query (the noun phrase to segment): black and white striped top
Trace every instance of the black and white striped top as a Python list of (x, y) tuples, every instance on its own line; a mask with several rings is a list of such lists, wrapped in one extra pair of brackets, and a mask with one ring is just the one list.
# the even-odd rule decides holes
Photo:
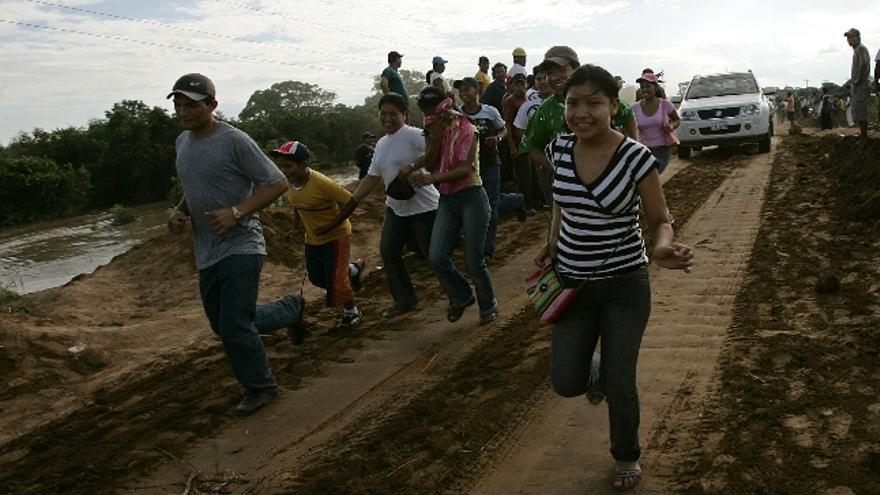
[(554, 168), (553, 197), (561, 210), (561, 223), (557, 249), (557, 270), (569, 278), (578, 279), (595, 279), (606, 278), (647, 264), (648, 260), (639, 224), (640, 197), (636, 186), (659, 164), (645, 146), (629, 138), (622, 140), (609, 164), (596, 180), (587, 184), (576, 175), (573, 152), (576, 139), (575, 134), (561, 134), (548, 145), (547, 151)]

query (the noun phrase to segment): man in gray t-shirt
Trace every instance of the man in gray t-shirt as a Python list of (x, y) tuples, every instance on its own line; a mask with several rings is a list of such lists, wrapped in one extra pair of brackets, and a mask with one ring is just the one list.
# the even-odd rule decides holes
[(241, 131), (215, 119), (213, 113), (217, 106), (213, 82), (202, 74), (187, 74), (178, 79), (168, 97), (174, 99), (175, 112), (184, 130), (176, 141), (176, 168), (183, 187), (184, 196), (169, 218), (168, 226), (172, 233), (182, 232), (187, 220), (191, 220), (194, 233), (194, 248), (202, 302), (213, 331), (220, 337), (236, 378), (248, 392), (235, 411), (240, 415), (251, 414), (270, 402), (276, 393), (277, 384), (271, 372), (258, 331), (288, 325), (296, 335), (302, 328), (302, 298), (287, 297), (278, 302), (256, 306), (260, 274), (266, 253), (265, 243), (257, 212), (270, 204), (288, 189), (288, 182), (276, 165), (265, 156), (253, 140)]
[(870, 97), (870, 54), (867, 48), (862, 44), (859, 30), (853, 28), (844, 33), (848, 43), (853, 49), (853, 53), (850, 79), (848, 83), (851, 89), (851, 98), (853, 121), (859, 126), (862, 140), (867, 139), (868, 110)]

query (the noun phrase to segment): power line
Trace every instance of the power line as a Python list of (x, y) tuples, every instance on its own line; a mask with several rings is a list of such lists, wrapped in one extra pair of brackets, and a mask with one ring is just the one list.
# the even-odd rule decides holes
[(334, 72), (361, 77), (375, 77), (371, 74), (338, 69), (331, 67), (269, 59), (245, 55), (240, 55), (218, 51), (195, 48), (141, 40), (119, 36), (73, 30), (4, 19), (0, 19), (0, 23), (8, 24), (63, 33), (137, 44), (154, 47), (171, 49), (196, 53), (214, 55), (248, 61), (306, 68), (317, 70)]
[(273, 11), (244, 3), (226, 0), (212, 0), (215, 2), (237, 7), (241, 8), (265, 15), (284, 18), (313, 25), (326, 30), (350, 34), (360, 38), (369, 38), (395, 45), (409, 46), (429, 52), (433, 49), (420, 46), (403, 43), (399, 43), (399, 41), (359, 32), (343, 28), (332, 26), (311, 20), (303, 18), (292, 16), (285, 12)]
[[(190, 33), (203, 35), (251, 44), (281, 48), (332, 58), (338, 58), (342, 55), (327, 52), (323, 52), (301, 48), (288, 43), (281, 43), (252, 40), (245, 38), (217, 33), (145, 19), (131, 17), (114, 14), (51, 2), (40, 0), (23, 0), (32, 3), (50, 7), (68, 10), (85, 14), (110, 18), (130, 22), (142, 24)], [(373, 64), (376, 62), (363, 59), (355, 59), (345, 56), (346, 60), (358, 61), (362, 63)]]

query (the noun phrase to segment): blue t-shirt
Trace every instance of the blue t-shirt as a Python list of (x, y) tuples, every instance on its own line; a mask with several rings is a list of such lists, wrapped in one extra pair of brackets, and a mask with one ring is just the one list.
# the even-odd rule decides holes
[(240, 203), (253, 194), (253, 189), (276, 183), (283, 179), (284, 175), (247, 134), (225, 123), (219, 122), (215, 131), (210, 135), (194, 140), (190, 131), (185, 131), (178, 136), (176, 143), (176, 169), (182, 184), (194, 231), (194, 249), (197, 268), (202, 271), (230, 255), (245, 254), (266, 254), (265, 242), (258, 214), (254, 213), (242, 219), (229, 231), (222, 235), (216, 233), (206, 212), (217, 209), (229, 208)]

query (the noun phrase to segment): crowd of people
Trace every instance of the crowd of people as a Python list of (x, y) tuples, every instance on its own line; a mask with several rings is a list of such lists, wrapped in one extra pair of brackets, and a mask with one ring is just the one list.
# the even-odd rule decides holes
[[(652, 259), (661, 267), (691, 271), (693, 252), (673, 239), (672, 219), (664, 199), (660, 176), (667, 164), (679, 117), (662, 90), (660, 76), (647, 68), (638, 77), (640, 100), (632, 106), (617, 96), (623, 81), (599, 66), (583, 64), (570, 46), (553, 46), (529, 73), (526, 51), (516, 48), (511, 67), (497, 63), (480, 56), (476, 76), (450, 81), (445, 74), (446, 58), (434, 57), (423, 88), (415, 98), (409, 97), (398, 72), (404, 55), (392, 50), (379, 82), (384, 94), (378, 102), (378, 117), (385, 134), (379, 138), (367, 132), (357, 153), (361, 179), (352, 193), (308, 165), (313, 158), (306, 143), (292, 140), (266, 154), (244, 133), (213, 117), (218, 104), (213, 82), (202, 74), (188, 74), (178, 79), (169, 95), (184, 131), (177, 139), (177, 169), (185, 195), (169, 217), (168, 228), (175, 233), (192, 224), (201, 298), (211, 327), (221, 340), (234, 373), (247, 393), (235, 411), (242, 416), (254, 413), (274, 399), (277, 389), (259, 334), (286, 327), (295, 345), (305, 338), (302, 294), (258, 305), (257, 294), (266, 247), (257, 212), (285, 194), (305, 241), (304, 261), (309, 281), (326, 291), (324, 305), (343, 308), (338, 327), (353, 330), (366, 318), (400, 318), (435, 301), (419, 302), (403, 254), (413, 245), (427, 262), (446, 296), (446, 320), (456, 323), (470, 306), (477, 305), (480, 326), (494, 322), (502, 308), (488, 267), (495, 256), (499, 214), (507, 209), (528, 216), (543, 208), (549, 212), (548, 236), (534, 243), (536, 266), (552, 263), (564, 285), (577, 289), (577, 299), (552, 328), (552, 380), (554, 390), (566, 397), (589, 395), (592, 403), (608, 402), (615, 489), (629, 490), (641, 480), (636, 362), (650, 309), (648, 252), (638, 218), (642, 210), (653, 238)], [(364, 315), (355, 302), (366, 264), (351, 254), (352, 214), (365, 197), (382, 185), (386, 198), (379, 250), (393, 303), (380, 315)], [(501, 193), (501, 166), (509, 167), (518, 193)], [(460, 244), (467, 278), (452, 259), (452, 251)], [(411, 104), (419, 105), (425, 122), (410, 122)]]

